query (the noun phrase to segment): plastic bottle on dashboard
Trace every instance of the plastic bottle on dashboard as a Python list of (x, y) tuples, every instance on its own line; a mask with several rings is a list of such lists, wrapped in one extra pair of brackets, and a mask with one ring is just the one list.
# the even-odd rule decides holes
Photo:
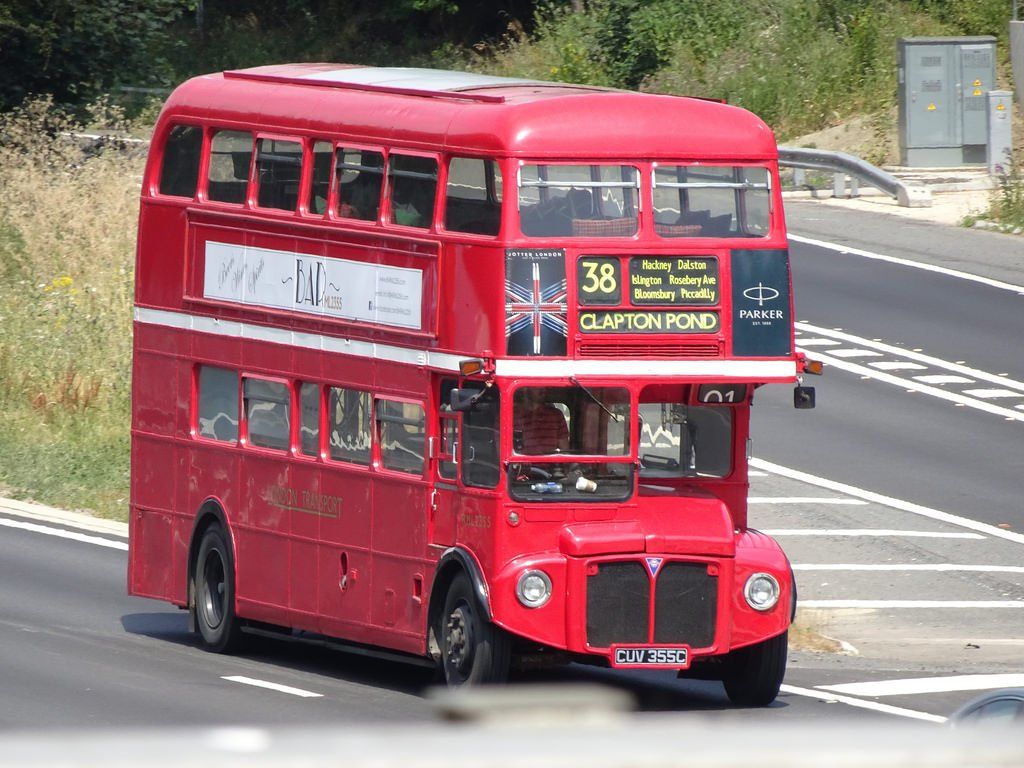
[(551, 481), (549, 482), (538, 482), (531, 485), (531, 490), (536, 493), (563, 493), (563, 487), (561, 483)]

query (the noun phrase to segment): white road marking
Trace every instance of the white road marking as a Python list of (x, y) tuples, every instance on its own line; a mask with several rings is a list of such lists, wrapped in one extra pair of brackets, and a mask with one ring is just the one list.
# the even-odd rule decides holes
[[(1010, 388), (1024, 392), (1024, 382), (1010, 379), (1004, 375), (994, 374), (961, 364), (951, 362), (915, 351), (871, 340), (840, 331), (828, 329), (802, 322), (797, 322), (795, 327), (820, 335), (833, 338), (848, 343), (873, 349), (886, 354), (920, 363), (926, 366), (941, 368), (954, 373), (997, 384), (1002, 388)], [(868, 363), (873, 367), (877, 367), (881, 370), (882, 363)]]
[(985, 690), (1024, 686), (1024, 674), (980, 674), (938, 677), (903, 679), (820, 686), (815, 688), (848, 695), (874, 697)]
[(854, 255), (915, 268), (986, 285), (992, 287), (1024, 295), (1024, 287), (952, 269), (886, 255), (820, 240), (788, 233), (789, 240), (816, 246), (846, 254)]
[(974, 383), (973, 379), (957, 375), (924, 375), (912, 377), (914, 380), (929, 384), (944, 384), (967, 383)]
[(756, 470), (748, 470), (748, 477), (767, 477), (769, 473), (765, 472)]
[(881, 357), (882, 353), (876, 351), (854, 348), (850, 349), (834, 349), (829, 351), (829, 354), (842, 358), (869, 357)]
[(882, 370), (890, 371), (893, 370), (927, 370), (926, 366), (917, 363), (907, 362), (884, 361), (882, 362), (870, 362), (869, 366)]
[(753, 458), (749, 463), (756, 468), (833, 491), (921, 516), (978, 532), (986, 535), (1024, 544), (1024, 534), (1008, 531), (989, 524), (955, 515), (852, 486), (823, 478), (804, 472), (792, 469), (760, 459)]
[(984, 536), (974, 533), (903, 530), (879, 529), (759, 529), (763, 533), (774, 537), (783, 536), (813, 536), (836, 537), (899, 537), (922, 538), (964, 539), (984, 539)]
[(119, 541), (37, 524), (5, 518), (0, 518), (0, 526), (24, 530), (77, 541), (120, 550), (128, 551), (128, 542)]
[(947, 722), (945, 717), (871, 701), (867, 701), (837, 694), (783, 684), (780, 690), (784, 693), (812, 698), (829, 703), (841, 703), (851, 706), (904, 717), (938, 723)]
[(222, 676), (222, 679), (229, 681), (275, 691), (305, 698), (316, 698), (323, 697), (323, 694), (252, 678), (241, 676)]
[(821, 600), (798, 600), (798, 606), (802, 608), (857, 609), (869, 608), (876, 609), (898, 608), (903, 609), (938, 609), (942, 608), (963, 609), (1024, 609), (1024, 600), (1016, 601), (1007, 601), (927, 600), (893, 600), (871, 599), (823, 599)]
[(817, 338), (806, 338), (798, 337), (797, 340), (800, 346), (808, 347), (811, 346), (836, 346), (841, 344), (841, 342), (829, 339)]
[(970, 572), (993, 573), (1024, 573), (1024, 566), (973, 565), (942, 563), (940, 564), (793, 564), (794, 570), (807, 571), (867, 571), (890, 572)]
[(964, 394), (985, 399), (1013, 397), (1021, 398), (1022, 392), (1004, 389), (971, 389), (969, 390), (964, 390)]
[(858, 499), (830, 497), (748, 497), (748, 504), (809, 504), (832, 505), (866, 505), (868, 502)]

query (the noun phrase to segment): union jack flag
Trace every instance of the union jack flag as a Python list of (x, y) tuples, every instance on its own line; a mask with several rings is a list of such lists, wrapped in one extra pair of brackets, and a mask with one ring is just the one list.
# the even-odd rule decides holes
[[(542, 354), (542, 329), (545, 328), (563, 338), (567, 338), (567, 290), (565, 277), (546, 286), (541, 285), (540, 263), (532, 262), (532, 281), (528, 287), (509, 279), (505, 280), (506, 310), (506, 336), (511, 340), (512, 336), (531, 326), (533, 339), (532, 354), (538, 355)], [(563, 344), (558, 354), (565, 354)]]

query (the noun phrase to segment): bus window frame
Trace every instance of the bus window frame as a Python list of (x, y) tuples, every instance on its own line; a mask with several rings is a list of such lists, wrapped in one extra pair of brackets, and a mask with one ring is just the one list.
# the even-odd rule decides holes
[[(255, 166), (257, 128), (250, 126), (231, 126), (221, 123), (215, 125), (205, 125), (203, 153), (200, 172), (201, 176), (199, 188), (196, 200), (205, 205), (213, 206), (215, 210), (231, 212), (250, 211), (254, 209), (252, 197), (254, 186), (253, 178)], [(210, 199), (209, 194), (209, 177), (210, 163), (212, 156), (212, 142), (217, 134), (226, 131), (249, 133), (251, 137), (251, 145), (245, 198), (240, 204)], [(267, 209), (258, 209), (263, 213)]]
[[(238, 369), (240, 405), (239, 436), (238, 445), (245, 450), (280, 458), (285, 457), (294, 458), (296, 454), (296, 406), (295, 379), (265, 374), (250, 370)], [(284, 385), (289, 395), (288, 412), (289, 421), (288, 430), (288, 447), (284, 449), (255, 445), (251, 442), (249, 432), (249, 419), (246, 405), (245, 382), (247, 378)]]
[[(165, 200), (173, 200), (182, 203), (197, 201), (207, 175), (207, 168), (205, 164), (207, 159), (210, 136), (209, 127), (201, 121), (181, 116), (181, 120), (177, 119), (168, 122), (159, 139), (160, 144), (159, 155), (147, 183), (148, 192), (150, 197)], [(166, 159), (166, 153), (168, 140), (173, 130), (178, 127), (190, 127), (199, 129), (201, 133), (196, 183), (193, 195), (189, 197), (164, 193), (160, 191), (161, 180)]]
[[(311, 154), (311, 148), (306, 137), (282, 134), (271, 131), (258, 131), (254, 131), (253, 152), (250, 165), (249, 194), (252, 204), (251, 209), (262, 214), (297, 216), (303, 203), (303, 197), (306, 190), (307, 172), (311, 172), (312, 161)], [(265, 139), (271, 141), (286, 141), (290, 143), (298, 144), (301, 154), (300, 169), (296, 199), (296, 206), (292, 209), (288, 209), (260, 206), (259, 201), (260, 184), (256, 172), (259, 156), (259, 142)]]
[[(438, 189), (439, 209), (437, 213), (437, 233), (460, 240), (464, 238), (473, 241), (481, 240), (491, 243), (501, 239), (508, 230), (508, 192), (506, 158), (470, 153), (449, 152), (444, 155), (444, 161), (439, 170)], [(499, 208), (499, 223), (498, 232), (493, 235), (474, 233), (448, 229), (444, 224), (447, 213), (448, 196), (447, 191), (450, 164), (454, 159), (469, 160), (479, 160), (485, 162), (485, 178), (488, 185), (486, 192), (489, 199), (496, 191), (495, 178), (490, 169), (492, 163), (501, 179), (502, 189), (502, 200), (498, 202)], [(441, 176), (443, 171), (443, 190)]]
[[(371, 399), (372, 437), (370, 469), (389, 477), (429, 482), (431, 478), (430, 437), (431, 428), (427, 401), (406, 396), (393, 395), (370, 390)], [(386, 402), (419, 406), (423, 414), (423, 466), (418, 474), (384, 466), (381, 436), (383, 423), (389, 419), (381, 419), (377, 404)], [(401, 423), (395, 419), (391, 423)]]
[[(193, 439), (209, 446), (232, 447), (238, 448), (241, 444), (242, 433), (242, 410), (244, 410), (241, 373), (238, 369), (228, 365), (205, 362), (201, 359), (195, 359), (192, 366), (190, 407), (189, 416), (189, 436)], [(201, 391), (200, 387), (201, 371), (204, 367), (215, 368), (232, 372), (236, 377), (236, 438), (232, 441), (203, 435), (199, 424)]]
[[(389, 195), (388, 184), (388, 174), (389, 148), (382, 145), (365, 144), (360, 142), (349, 142), (342, 139), (334, 139), (332, 144), (331, 185), (329, 196), (326, 220), (333, 223), (349, 226), (380, 228), (384, 223), (389, 223), (384, 217), (384, 207)], [(341, 216), (337, 212), (340, 189), (336, 165), (338, 149), (378, 152), (382, 157), (380, 199), (378, 203), (378, 216), (374, 219), (364, 219)]]
[[(439, 191), (447, 186), (447, 165), (443, 161), (444, 153), (393, 146), (386, 150), (384, 158), (384, 178), (382, 186), (382, 196), (379, 217), (380, 222), (389, 227), (394, 227), (401, 232), (422, 236), (426, 234), (435, 235), (439, 234), (438, 218), (445, 201), (440, 200)], [(392, 177), (392, 159), (394, 155), (433, 159), (437, 166), (432, 215), (427, 228), (401, 224), (393, 220), (392, 197), (393, 188)]]
[[(292, 454), (294, 458), (309, 463), (325, 463), (325, 435), (327, 412), (326, 394), (329, 388), (322, 381), (306, 378), (296, 377), (292, 382), (292, 399), (295, 411), (292, 415), (292, 423), (294, 427), (294, 435), (292, 443)], [(317, 387), (318, 397), (318, 426), (317, 449), (315, 454), (308, 454), (303, 450), (302, 441), (302, 409), (301, 394), (303, 385), (311, 385)]]

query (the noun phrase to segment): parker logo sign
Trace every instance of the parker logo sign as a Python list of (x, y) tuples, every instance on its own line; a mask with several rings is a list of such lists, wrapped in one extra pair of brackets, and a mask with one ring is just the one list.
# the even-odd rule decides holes
[(791, 352), (791, 330), (788, 250), (736, 250), (731, 253), (733, 320), (733, 354), (737, 356), (762, 357), (775, 357), (788, 356)]

